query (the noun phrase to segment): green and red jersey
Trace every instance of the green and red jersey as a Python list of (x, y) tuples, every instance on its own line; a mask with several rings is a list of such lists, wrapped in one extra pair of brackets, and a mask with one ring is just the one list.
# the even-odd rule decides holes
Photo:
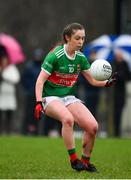
[(65, 45), (60, 45), (62, 46), (57, 46), (54, 50), (49, 52), (45, 58), (41, 67), (41, 69), (48, 73), (50, 75), (46, 82), (45, 82), (43, 90), (43, 97), (50, 96), (57, 96), (61, 97), (69, 95), (74, 95), (75, 93), (76, 85), (78, 78), (79, 73), (84, 70), (86, 70), (90, 68), (90, 65), (87, 59), (84, 55), (84, 54), (79, 51), (76, 51), (74, 58), (69, 57), (65, 50)]

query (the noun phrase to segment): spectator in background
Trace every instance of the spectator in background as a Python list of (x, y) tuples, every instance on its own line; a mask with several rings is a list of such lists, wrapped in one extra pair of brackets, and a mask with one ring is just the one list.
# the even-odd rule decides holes
[(23, 134), (25, 135), (29, 134), (30, 135), (37, 135), (39, 130), (39, 126), (37, 121), (34, 120), (34, 109), (36, 100), (35, 97), (35, 83), (38, 76), (39, 72), (41, 68), (41, 62), (43, 55), (43, 50), (39, 48), (37, 49), (35, 49), (33, 53), (33, 58), (25, 64), (22, 75), (22, 83), (24, 90), (25, 97), (24, 116), (22, 131)]
[(45, 136), (50, 136), (54, 137), (61, 136), (61, 129), (62, 127), (60, 122), (58, 121), (55, 120), (57, 119), (54, 119), (46, 115), (44, 115), (44, 122), (43, 133), (41, 133)]
[[(101, 88), (93, 86), (88, 82), (85, 79), (82, 75), (81, 75), (79, 79), (79, 85), (82, 86), (83, 86), (84, 90), (84, 101), (87, 108), (88, 106), (88, 108), (94, 116), (97, 120), (98, 119), (97, 116), (98, 105), (99, 101), (100, 91)], [(96, 58), (96, 51), (94, 50), (93, 49), (90, 53), (90, 55), (89, 59), (90, 65)]]
[(0, 45), (0, 133), (3, 134), (1, 133), (11, 134), (13, 131), (12, 127), (13, 123), (13, 118), (14, 112), (17, 108), (16, 88), (16, 84), (20, 81), (20, 74), (16, 66), (12, 64), (9, 64), (9, 59), (8, 55), (4, 46)]
[(113, 96), (114, 113), (113, 117), (114, 129), (114, 136), (119, 137), (121, 136), (121, 119), (123, 108), (125, 104), (125, 96), (126, 90), (125, 86), (127, 81), (130, 80), (130, 73), (129, 68), (126, 62), (123, 57), (123, 55), (118, 49), (115, 53), (115, 58), (112, 65), (113, 69), (113, 71), (118, 72), (117, 82), (115, 86), (113, 88), (113, 92), (114, 98)]

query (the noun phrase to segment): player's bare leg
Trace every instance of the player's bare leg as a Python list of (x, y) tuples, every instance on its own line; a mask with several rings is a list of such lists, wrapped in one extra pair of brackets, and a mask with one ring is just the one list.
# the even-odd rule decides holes
[(75, 147), (74, 137), (73, 135), (73, 131), (74, 119), (72, 115), (69, 111), (60, 101), (56, 100), (55, 100), (50, 103), (49, 104), (46, 109), (46, 114), (49, 116), (62, 122), (62, 134), (64, 141), (65, 145), (67, 149), (71, 149)]
[[(92, 152), (96, 135), (98, 129), (98, 125), (95, 119), (88, 109), (85, 106), (85, 105), (79, 102), (75, 102), (77, 103), (73, 103), (68, 106), (68, 108), (74, 117), (76, 122), (80, 127), (84, 129), (83, 140), (83, 146), (82, 155), (82, 159), (84, 159), (84, 162), (88, 164), (90, 164), (90, 160), (89, 162), (91, 156), (91, 152)], [(76, 110), (77, 108), (77, 112)]]
[(75, 148), (75, 142), (73, 132), (74, 118), (71, 113), (64, 105), (64, 104), (57, 100), (53, 100), (47, 107), (46, 110), (46, 114), (51, 117), (53, 117), (53, 118), (61, 121), (62, 123), (62, 136), (64, 140), (64, 142), (69, 154), (72, 168), (78, 170), (78, 171), (83, 170), (85, 169), (85, 165), (79, 160), (78, 159)]

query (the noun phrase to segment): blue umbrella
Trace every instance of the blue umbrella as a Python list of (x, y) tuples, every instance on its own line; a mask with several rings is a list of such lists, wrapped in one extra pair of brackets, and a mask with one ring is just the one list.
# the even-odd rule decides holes
[(113, 59), (113, 43), (117, 37), (116, 35), (103, 35), (94, 40), (86, 46), (85, 46), (84, 50), (84, 54), (88, 57), (89, 57), (90, 53), (92, 50), (96, 51), (97, 55), (96, 53), (96, 58), (100, 58), (108, 60), (110, 63)]
[(130, 68), (131, 70), (131, 35), (118, 35), (120, 36), (112, 35), (103, 35), (94, 40), (86, 46), (85, 46), (84, 50), (84, 54), (88, 57), (89, 57), (90, 53), (92, 50), (96, 51), (96, 56), (97, 60), (99, 58), (105, 59), (110, 62), (112, 62), (114, 58), (114, 53), (116, 50), (120, 50), (123, 54), (124, 59), (128, 62)]
[(114, 51), (118, 49), (118, 50), (122, 52), (124, 60), (127, 62), (130, 69), (131, 71), (131, 35), (124, 34), (126, 35), (121, 35), (115, 40), (113, 45), (114, 47)]

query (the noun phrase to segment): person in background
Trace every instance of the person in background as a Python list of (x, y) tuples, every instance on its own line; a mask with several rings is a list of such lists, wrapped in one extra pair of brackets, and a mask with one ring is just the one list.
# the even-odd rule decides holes
[(42, 135), (46, 136), (55, 137), (61, 136), (61, 124), (58, 120), (57, 122), (56, 119), (50, 117), (44, 114), (43, 118), (43, 122)]
[[(102, 87), (109, 87), (113, 85), (116, 80), (114, 76), (108, 80), (104, 81), (98, 81), (93, 78), (90, 73), (90, 65), (87, 59), (80, 50), (82, 48), (85, 38), (85, 30), (82, 24), (76, 23), (72, 23), (65, 27), (62, 34), (63, 36), (64, 44), (60, 45), (53, 49), (53, 51), (49, 52), (43, 61), (40, 72), (37, 79), (35, 93), (36, 91), (36, 103), (34, 115), (36, 120), (40, 120), (41, 112), (45, 112), (45, 114), (56, 119), (60, 121), (62, 125), (62, 135), (64, 142), (66, 148), (69, 155), (71, 167), (78, 171), (85, 170), (91, 172), (96, 172), (97, 170), (95, 166), (91, 164), (90, 159), (94, 144), (96, 135), (98, 128), (98, 124), (94, 117), (89, 110), (81, 101), (81, 100), (75, 97), (76, 91), (76, 84), (78, 80), (79, 73), (82, 73), (86, 80), (90, 82), (92, 85)], [(84, 131), (83, 138), (82, 155), (80, 160), (76, 152), (75, 141), (74, 137), (73, 132), (74, 123), (77, 123)]]
[(12, 64), (9, 63), (9, 59), (8, 55), (4, 46), (0, 45), (0, 132), (1, 134), (6, 133), (4, 134), (9, 134), (13, 133), (13, 115), (17, 108), (17, 104), (16, 87), (16, 83), (17, 85), (20, 81), (20, 74), (16, 66)]
[(40, 48), (38, 48), (33, 51), (33, 56), (32, 60), (29, 60), (25, 65), (23, 69), (22, 76), (21, 80), (24, 91), (24, 97), (25, 95), (24, 102), (25, 100), (24, 109), (24, 117), (23, 121), (22, 134), (27, 135), (38, 135), (39, 131), (39, 126), (38, 122), (34, 120), (34, 115), (35, 99), (35, 83), (38, 76), (39, 72), (41, 68), (41, 62), (43, 55), (43, 50)]
[(125, 87), (127, 80), (128, 82), (131, 78), (130, 71), (127, 62), (124, 60), (122, 52), (120, 50), (116, 50), (115, 55), (115, 57), (112, 66), (114, 71), (118, 72), (117, 78), (117, 82), (115, 86), (113, 88), (113, 107), (114, 113), (113, 117), (114, 131), (114, 136), (119, 137), (121, 136), (121, 123), (122, 113), (125, 103), (126, 87)]

